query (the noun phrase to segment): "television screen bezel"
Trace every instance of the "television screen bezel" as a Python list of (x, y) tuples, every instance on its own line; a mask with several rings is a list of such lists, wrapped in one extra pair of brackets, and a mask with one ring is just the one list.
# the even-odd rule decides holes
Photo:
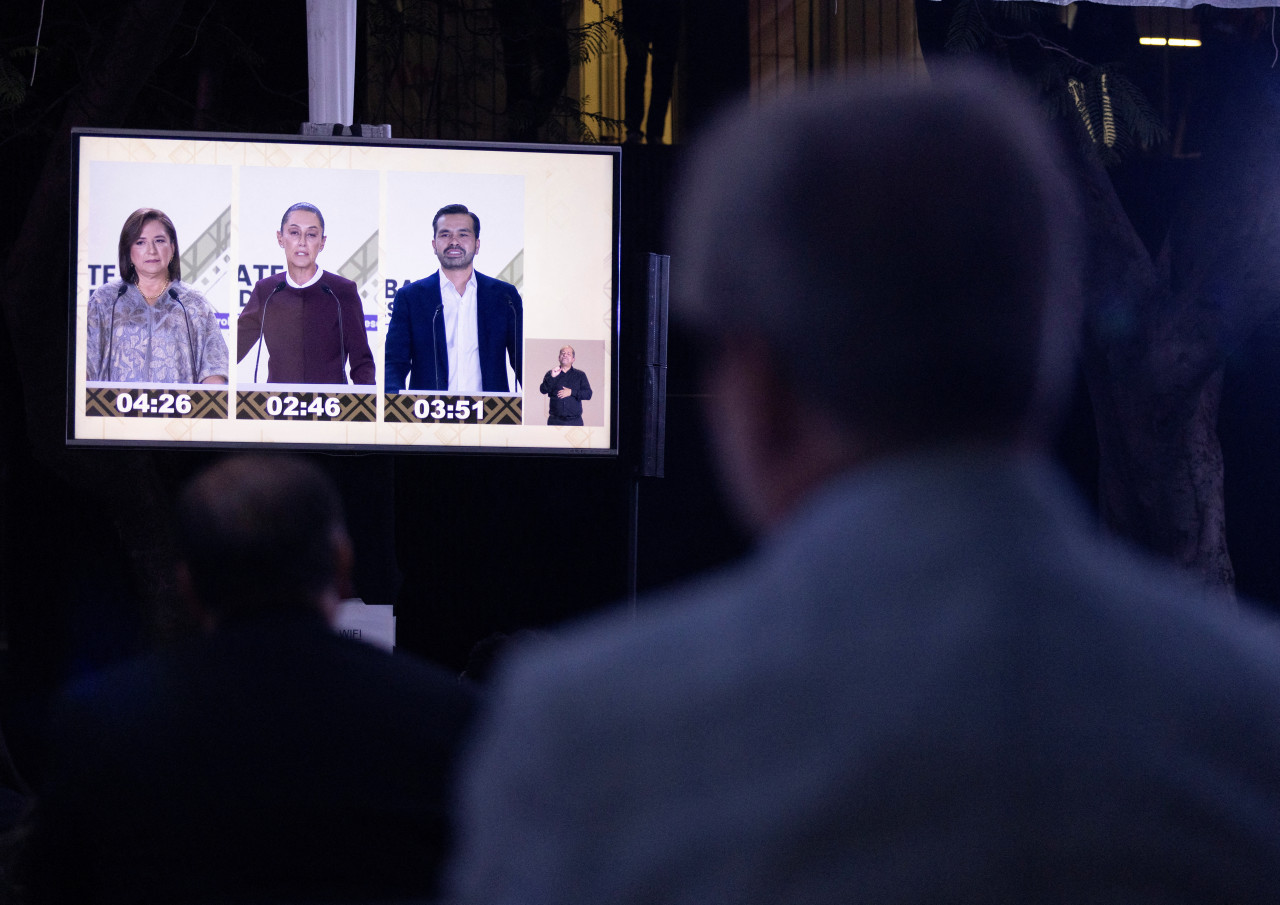
[[(621, 374), (621, 147), (614, 145), (583, 145), (268, 134), (82, 127), (71, 130), (71, 229), (69, 235), (69, 309), (67, 351), (66, 445), (74, 448), (259, 451), (345, 453), (618, 458), (622, 383)], [(76, 409), (85, 380), (77, 380), (77, 333), (88, 328), (78, 318), (79, 268), (81, 140), (87, 138), (113, 138), (235, 143), (438, 150), (496, 154), (518, 153), (604, 156), (611, 159), (611, 234), (610, 241), (611, 323), (606, 340), (607, 375), (609, 398), (606, 414), (609, 445), (592, 447), (537, 445), (475, 445), (308, 442), (304, 440), (253, 441), (140, 438), (114, 439), (75, 436)], [(413, 278), (428, 276), (435, 266), (424, 263), (424, 271)], [(524, 386), (522, 394), (526, 399), (538, 389)], [(384, 395), (381, 368), (377, 396)]]

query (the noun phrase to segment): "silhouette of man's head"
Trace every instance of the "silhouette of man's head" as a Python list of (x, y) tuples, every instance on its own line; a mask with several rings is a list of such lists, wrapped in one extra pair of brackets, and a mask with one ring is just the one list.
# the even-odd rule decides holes
[[(1006, 85), (980, 73), (959, 70), (935, 74), (931, 84), (910, 81), (834, 82), (760, 106), (744, 106), (725, 116), (695, 152), (678, 198), (675, 314), (701, 331), (720, 356), (712, 367), (713, 411), (728, 472), (749, 468), (752, 455), (785, 467), (774, 455), (812, 443), (795, 467), (813, 472), (754, 517), (768, 520), (832, 470), (888, 452), (955, 442), (1022, 442), (1065, 385), (1075, 320), (1075, 209), (1073, 197), (1039, 113)], [(770, 478), (758, 469), (736, 478), (757, 484)]]
[(343, 589), (350, 565), (350, 548), (338, 495), (330, 480), (313, 465), (297, 458), (259, 455), (229, 458), (203, 472), (188, 485), (180, 499), (177, 514), (178, 542), (189, 578), (190, 590), (200, 608), (216, 622), (260, 613), (317, 610), (327, 615)]

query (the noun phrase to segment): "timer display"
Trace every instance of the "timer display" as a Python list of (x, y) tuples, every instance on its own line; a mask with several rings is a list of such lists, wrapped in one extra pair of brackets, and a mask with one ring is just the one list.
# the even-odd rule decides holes
[(416, 399), (413, 405), (413, 416), (419, 421), (430, 423), (454, 423), (475, 424), (484, 422), (484, 397), (458, 397), (436, 396)]
[(273, 395), (267, 398), (264, 407), (267, 414), (274, 418), (316, 417), (337, 418), (341, 413), (341, 404), (338, 397), (315, 395), (308, 399), (292, 395), (281, 396)]
[(521, 397), (517, 395), (459, 396), (407, 393), (393, 393), (383, 395), (383, 420), (388, 423), (409, 425), (422, 424), (507, 426), (521, 424)]
[(135, 415), (166, 417), (171, 416), (184, 417), (190, 415), (193, 405), (191, 395), (184, 393), (162, 392), (152, 393), (144, 390), (133, 393), (121, 391), (117, 394), (114, 401), (115, 409), (122, 415), (137, 414)]
[(228, 388), (224, 385), (215, 385), (208, 388), (177, 389), (163, 385), (135, 385), (127, 387), (95, 386), (86, 388), (85, 415), (92, 417), (133, 420), (139, 418), (208, 420), (226, 420), (228, 416)]
[(265, 391), (255, 390), (238, 395), (236, 419), (297, 421), (371, 420), (372, 415), (364, 416), (361, 412), (361, 401), (367, 399), (371, 406), (374, 396), (366, 394), (342, 393), (333, 394), (301, 391)]

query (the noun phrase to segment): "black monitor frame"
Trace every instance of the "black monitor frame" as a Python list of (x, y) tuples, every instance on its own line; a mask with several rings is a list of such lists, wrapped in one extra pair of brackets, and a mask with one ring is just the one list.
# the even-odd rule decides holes
[[(594, 456), (617, 456), (620, 394), (620, 148), (595, 145), (549, 145), (98, 129), (73, 131), (67, 444), (77, 446)], [(524, 301), (522, 391), (518, 394), (384, 394), (383, 350), (393, 289), (434, 273), (430, 219), (439, 206), (472, 198), (482, 226), (476, 271), (485, 272), (486, 239), (496, 248), (519, 248), (500, 272), (519, 287)], [(373, 392), (351, 385), (272, 385), (245, 379), (236, 362), (235, 322), (253, 280), (267, 275), (280, 214), (292, 201), (322, 202), (329, 251), (348, 222), (365, 231), (319, 266), (357, 277), (378, 372)], [(87, 301), (94, 290), (117, 277), (117, 241), (124, 216), (137, 207), (163, 208), (177, 226), (185, 278), (195, 281), (219, 315), (231, 362), (228, 387), (87, 382)], [(596, 393), (582, 427), (548, 427), (538, 385), (564, 343), (573, 344)], [(367, 204), (376, 182), (376, 230)]]

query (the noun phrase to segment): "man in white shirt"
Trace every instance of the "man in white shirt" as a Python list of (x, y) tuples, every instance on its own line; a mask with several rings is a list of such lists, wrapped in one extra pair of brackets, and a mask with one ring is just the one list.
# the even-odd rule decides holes
[(433, 220), (432, 248), (441, 264), (436, 274), (403, 286), (396, 294), (386, 342), (386, 391), (435, 390), (461, 394), (508, 393), (512, 388), (507, 371), (510, 366), (518, 388), (521, 372), (523, 329), (522, 299), (514, 285), (475, 272), (473, 261), (480, 248), (480, 222), (478, 216), (459, 203), (440, 208)]

